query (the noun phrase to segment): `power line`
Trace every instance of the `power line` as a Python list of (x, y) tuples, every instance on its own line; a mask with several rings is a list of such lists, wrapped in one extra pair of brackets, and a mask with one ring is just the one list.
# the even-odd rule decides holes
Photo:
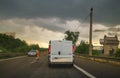
[(83, 19), (79, 26), (75, 29), (75, 31), (83, 24), (84, 24), (87, 19), (88, 19), (89, 15), (89, 14), (85, 17), (84, 21)]

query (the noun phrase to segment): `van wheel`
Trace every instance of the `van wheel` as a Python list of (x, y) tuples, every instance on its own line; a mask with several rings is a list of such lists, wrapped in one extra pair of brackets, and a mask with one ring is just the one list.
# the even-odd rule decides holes
[(73, 67), (73, 64), (70, 64), (71, 67)]
[(51, 67), (51, 64), (48, 64), (49, 67)]
[(51, 67), (51, 63), (49, 62), (48, 61), (48, 66)]

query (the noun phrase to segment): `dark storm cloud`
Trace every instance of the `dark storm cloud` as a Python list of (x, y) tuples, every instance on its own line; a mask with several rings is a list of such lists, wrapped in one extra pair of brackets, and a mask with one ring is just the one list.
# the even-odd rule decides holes
[[(11, 18), (36, 18), (40, 17), (44, 18), (53, 17), (57, 17), (63, 19), (78, 19), (83, 20), (89, 13), (90, 7), (93, 7), (94, 9), (94, 18), (93, 16), (94, 23), (98, 23), (108, 25), (106, 26), (111, 26), (120, 24), (119, 19), (120, 21), (120, 11), (119, 6), (120, 0), (0, 0), (0, 19)], [(89, 22), (88, 20), (85, 22)]]
[(120, 24), (120, 20), (119, 22), (120, 18), (119, 19), (120, 15), (120, 11), (119, 6), (120, 0), (99, 0), (95, 1), (97, 3), (94, 3), (94, 20), (95, 22), (104, 24), (108, 26), (112, 26)]
[[(65, 30), (65, 24), (66, 24), (64, 19), (64, 21), (60, 19), (54, 18), (56, 19), (51, 19), (47, 18), (49, 19), (40, 18), (36, 19), (11, 19), (9, 23), (7, 19), (6, 22), (7, 23), (9, 24), (10, 22), (14, 23), (14, 27), (20, 26), (20, 27), (24, 28), (25, 26), (36, 26), (44, 29), (51, 30), (55, 32), (64, 32)], [(31, 28), (32, 28), (33, 27), (31, 27)]]
[[(5, 15), (4, 14), (10, 17), (12, 16), (23, 17), (54, 17), (69, 18), (79, 17), (80, 15), (81, 13), (81, 17), (83, 17), (83, 13), (80, 11), (84, 11), (84, 8), (86, 8), (86, 7), (82, 7), (82, 5), (84, 2), (85, 1), (73, 0), (2, 0), (3, 1), (0, 1), (1, 12), (2, 12), (1, 14)], [(78, 14), (79, 16), (77, 16)]]

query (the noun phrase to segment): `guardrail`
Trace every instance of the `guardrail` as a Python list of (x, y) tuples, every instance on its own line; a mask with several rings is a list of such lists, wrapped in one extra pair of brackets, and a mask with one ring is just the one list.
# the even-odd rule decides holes
[(21, 56), (25, 55), (25, 53), (0, 53), (0, 59), (11, 58), (12, 57)]
[(113, 57), (101, 56), (91, 56), (85, 55), (75, 54), (81, 58), (83, 58), (95, 61), (104, 63), (108, 63), (116, 65), (119, 65), (120, 67), (120, 58)]

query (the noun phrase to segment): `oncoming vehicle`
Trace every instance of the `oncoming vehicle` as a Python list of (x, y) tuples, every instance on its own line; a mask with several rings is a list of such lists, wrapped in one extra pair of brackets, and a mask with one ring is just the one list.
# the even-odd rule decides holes
[(32, 50), (28, 52), (28, 56), (36, 56), (36, 54), (37, 50)]
[(73, 41), (61, 40), (56, 40), (52, 41), (49, 41), (48, 56), (48, 65), (50, 66), (54, 64), (68, 64), (72, 66), (73, 66), (74, 60), (74, 46), (72, 42)]

